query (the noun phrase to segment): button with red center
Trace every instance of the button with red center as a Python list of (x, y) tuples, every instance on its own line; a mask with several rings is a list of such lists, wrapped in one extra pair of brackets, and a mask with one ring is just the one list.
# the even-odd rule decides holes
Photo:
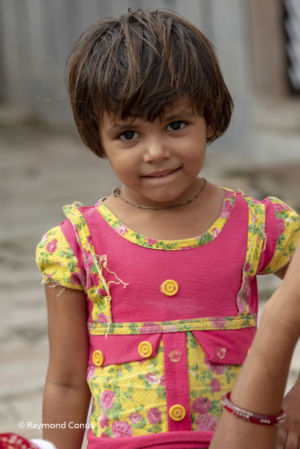
[(172, 420), (177, 421), (181, 421), (185, 418), (186, 414), (186, 411), (184, 407), (180, 404), (174, 404), (169, 410), (169, 415)]
[(92, 359), (95, 366), (100, 367), (103, 365), (104, 361), (104, 357), (102, 351), (98, 350), (96, 350), (93, 352)]
[(151, 343), (147, 341), (142, 341), (139, 345), (138, 347), (138, 351), (140, 355), (144, 358), (147, 358), (151, 356), (153, 352), (153, 349)]
[(177, 294), (179, 288), (178, 283), (174, 280), (173, 280), (170, 279), (163, 282), (160, 288), (162, 293), (168, 296), (173, 296)]

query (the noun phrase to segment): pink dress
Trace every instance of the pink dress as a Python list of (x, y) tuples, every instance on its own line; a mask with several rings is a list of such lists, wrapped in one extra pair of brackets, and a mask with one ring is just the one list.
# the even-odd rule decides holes
[[(46, 282), (56, 282), (67, 287), (81, 289), (85, 292), (87, 300), (90, 353), (87, 379), (91, 390), (93, 403), (88, 436), (89, 449), (124, 448), (128, 449), (197, 448), (208, 447), (222, 409), (220, 402), (222, 395), (232, 388), (255, 333), (258, 302), (256, 275), (276, 271), (286, 264), (300, 234), (297, 214), (279, 200), (272, 198), (259, 202), (243, 194), (227, 190), (221, 216), (205, 234), (196, 238), (177, 241), (159, 241), (140, 236), (115, 217), (102, 201), (91, 207), (70, 206), (65, 208), (67, 219), (57, 228), (49, 232), (38, 248), (38, 262)], [(58, 258), (63, 249), (69, 256), (68, 262)]]

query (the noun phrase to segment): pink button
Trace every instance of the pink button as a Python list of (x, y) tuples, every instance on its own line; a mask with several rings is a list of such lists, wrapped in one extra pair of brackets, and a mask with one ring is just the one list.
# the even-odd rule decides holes
[(182, 353), (180, 351), (176, 350), (172, 350), (169, 354), (169, 358), (171, 362), (175, 363), (179, 363), (181, 359)]
[(216, 354), (219, 359), (222, 360), (225, 358), (227, 351), (227, 349), (225, 347), (221, 347), (217, 349)]

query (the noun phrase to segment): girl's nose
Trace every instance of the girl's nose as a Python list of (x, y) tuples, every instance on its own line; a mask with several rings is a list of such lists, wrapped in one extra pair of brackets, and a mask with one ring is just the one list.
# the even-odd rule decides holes
[(168, 159), (170, 156), (169, 150), (166, 148), (162, 140), (153, 138), (149, 140), (149, 141), (145, 143), (144, 160), (147, 163), (155, 162), (159, 162), (163, 160)]

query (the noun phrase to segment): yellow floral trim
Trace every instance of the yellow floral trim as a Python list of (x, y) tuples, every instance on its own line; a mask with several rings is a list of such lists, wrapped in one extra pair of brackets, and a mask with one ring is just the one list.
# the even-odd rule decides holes
[(88, 323), (88, 330), (91, 335), (126, 335), (143, 334), (164, 333), (181, 332), (201, 330), (214, 330), (239, 329), (252, 327), (256, 327), (256, 314), (247, 314), (234, 317), (209, 317), (184, 320), (179, 320), (160, 322), (140, 322), (106, 323)]
[(225, 191), (225, 195), (220, 216), (205, 233), (199, 236), (191, 238), (178, 240), (159, 240), (144, 236), (136, 232), (124, 224), (106, 205), (104, 199), (99, 201), (97, 204), (97, 209), (101, 215), (110, 226), (122, 237), (133, 243), (147, 248), (161, 250), (180, 250), (198, 247), (206, 244), (212, 241), (219, 235), (230, 216), (235, 204), (235, 191), (225, 188), (221, 188)]
[(242, 281), (241, 289), (240, 289), (236, 298), (237, 307), (240, 313), (249, 313), (249, 309), (248, 298), (250, 289), (248, 288), (250, 279), (256, 275), (261, 253), (263, 252), (266, 237), (265, 232), (265, 205), (244, 194), (242, 195), (248, 205), (248, 237), (246, 258), (243, 266)]
[[(117, 275), (109, 269), (106, 255), (97, 256), (93, 245), (91, 241), (91, 237), (89, 229), (83, 216), (79, 210), (80, 204), (75, 203), (71, 205), (64, 206), (63, 211), (72, 224), (78, 243), (81, 248), (87, 279), (87, 285), (86, 289), (89, 299), (93, 302), (94, 306), (92, 310), (92, 319), (96, 321), (100, 319), (103, 315), (103, 321), (111, 323), (112, 320), (110, 302), (111, 302), (110, 287), (111, 283), (121, 284), (126, 287), (126, 283), (119, 279)], [(115, 280), (107, 282), (104, 275), (104, 270), (114, 275)]]

